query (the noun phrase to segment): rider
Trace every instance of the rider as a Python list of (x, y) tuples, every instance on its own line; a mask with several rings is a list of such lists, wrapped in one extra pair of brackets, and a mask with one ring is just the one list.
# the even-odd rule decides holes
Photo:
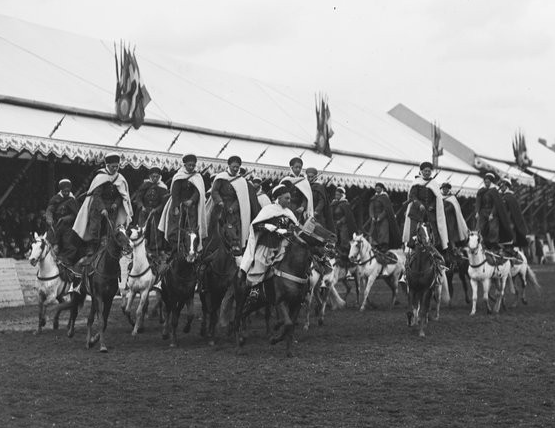
[[(433, 167), (432, 163), (425, 161), (420, 164), (420, 173), (415, 179), (409, 191), (408, 200), (408, 205), (405, 217), (405, 222), (403, 230), (403, 240), (409, 248), (414, 248), (418, 224), (422, 222), (429, 222), (432, 231), (435, 248), (442, 252), (448, 248), (448, 239), (443, 200), (439, 186), (434, 177), (432, 177)], [(441, 264), (444, 262), (443, 257), (437, 252), (436, 257)]]
[(329, 230), (333, 232), (335, 231), (335, 226), (333, 222), (330, 205), (326, 190), (323, 184), (317, 182), (318, 172), (315, 168), (311, 167), (306, 169), (306, 175), (311, 187), (314, 209), (314, 217), (317, 222)]
[(378, 182), (375, 186), (375, 195), (370, 199), (369, 212), (370, 218), (372, 222), (370, 228), (370, 236), (376, 245), (378, 250), (385, 253), (390, 249), (396, 249), (402, 246), (401, 234), (393, 210), (392, 205), (383, 183)]
[(45, 215), (48, 226), (47, 238), (53, 247), (53, 250), (60, 260), (67, 263), (67, 257), (71, 255), (71, 230), (79, 209), (78, 204), (71, 190), (72, 186), (72, 182), (68, 179), (64, 178), (58, 182), (59, 192), (50, 199)]
[(178, 249), (178, 241), (180, 232), (187, 228), (194, 229), (198, 229), (199, 239), (198, 250), (202, 249), (202, 240), (208, 236), (207, 229), (207, 220), (205, 198), (205, 190), (204, 181), (200, 173), (196, 172), (197, 157), (193, 154), (187, 154), (182, 159), (183, 165), (176, 173), (173, 177), (170, 189), (170, 196), (165, 205), (158, 226), (158, 230), (162, 231), (173, 252)]
[(455, 195), (451, 191), (452, 187), (450, 183), (446, 182), (441, 185), (448, 235), (449, 248), (453, 249), (457, 247), (461, 247), (468, 238), (468, 228), (463, 215), (458, 201)]
[(511, 226), (514, 234), (515, 240), (514, 242), (515, 246), (522, 249), (528, 247), (528, 243), (526, 236), (528, 233), (528, 228), (514, 192), (511, 189), (512, 185), (510, 179), (504, 178), (499, 183), (500, 193), (511, 222)]
[[(240, 245), (242, 249), (246, 244), (249, 232), (249, 226), (252, 220), (252, 213), (256, 211), (257, 200), (251, 200), (250, 194), (246, 179), (242, 176), (238, 174), (243, 160), (238, 156), (231, 156), (228, 160), (228, 166), (226, 170), (216, 175), (211, 191), (212, 211), (210, 215), (218, 215), (218, 212), (213, 208), (218, 205), (221, 209), (221, 215), (224, 223), (230, 225), (234, 228), (235, 236), (240, 237)], [(211, 222), (211, 224), (217, 224), (217, 222)]]
[(163, 240), (157, 228), (163, 208), (167, 199), (168, 191), (166, 184), (161, 179), (161, 169), (157, 167), (152, 167), (149, 171), (149, 178), (144, 181), (136, 192), (133, 198), (135, 205), (135, 224), (140, 227), (147, 227), (146, 234), (147, 251), (151, 253), (161, 249), (163, 245)]
[[(289, 208), (291, 199), (290, 187), (283, 185), (278, 185), (273, 189), (272, 196), (276, 201), (272, 204), (264, 206), (257, 217), (252, 221), (247, 246), (241, 261), (239, 276), (241, 280), (246, 274), (246, 284), (252, 287), (262, 282), (266, 277), (269, 268), (283, 257), (285, 251), (286, 241), (283, 237), (291, 224), (298, 225), (298, 221), (293, 213)], [(257, 295), (257, 290), (253, 288), (253, 293)]]
[(339, 252), (339, 261), (344, 264), (348, 261), (348, 256), (350, 248), (350, 241), (353, 235), (356, 231), (356, 222), (349, 203), (346, 197), (346, 193), (344, 187), (338, 187), (335, 191), (335, 198), (331, 203), (331, 209), (333, 218), (336, 228), (337, 241), (336, 246)]
[(291, 209), (300, 223), (303, 224), (310, 217), (314, 216), (313, 199), (310, 183), (301, 173), (303, 165), (302, 159), (298, 157), (294, 157), (289, 161), (290, 169), (290, 174), (281, 180), (279, 184), (285, 184), (292, 187), (290, 188), (291, 194)]
[(133, 211), (129, 194), (129, 189), (127, 181), (118, 171), (120, 167), (120, 155), (116, 153), (110, 153), (105, 156), (105, 167), (98, 170), (91, 183), (84, 202), (79, 211), (74, 224), (73, 229), (86, 244), (88, 254), (92, 254), (98, 246), (102, 237), (106, 235), (108, 228), (115, 228), (121, 225), (127, 226), (131, 222)]
[(484, 240), (484, 246), (489, 249), (499, 249), (500, 245), (508, 245), (512, 243), (514, 238), (513, 233), (511, 229), (510, 220), (500, 195), (497, 187), (494, 183), (496, 177), (491, 173), (487, 173), (484, 178), (482, 187), (478, 190), (476, 198), (476, 212), (475, 217), (477, 221), (477, 227), (481, 234)]
[(253, 186), (256, 192), (256, 194), (259, 204), (261, 208), (267, 205), (271, 204), (271, 200), (263, 190), (262, 187), (262, 182), (261, 178), (257, 177), (253, 177), (251, 180)]

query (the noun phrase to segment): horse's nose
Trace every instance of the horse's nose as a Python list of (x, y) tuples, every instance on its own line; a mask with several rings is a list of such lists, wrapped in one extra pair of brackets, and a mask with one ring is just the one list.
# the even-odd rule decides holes
[(349, 260), (350, 262), (354, 263), (355, 261), (355, 257), (351, 256), (350, 255)]

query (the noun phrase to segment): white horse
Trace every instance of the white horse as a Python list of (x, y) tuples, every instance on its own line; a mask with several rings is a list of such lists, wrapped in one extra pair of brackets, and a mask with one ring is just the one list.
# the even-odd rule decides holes
[(336, 264), (330, 273), (323, 275), (312, 267), (309, 279), (309, 292), (306, 298), (306, 320), (303, 329), (308, 332), (310, 324), (310, 313), (312, 309), (312, 304), (313, 300), (316, 300), (316, 314), (318, 317), (318, 325), (323, 325), (325, 312), (328, 301), (332, 304), (332, 310), (344, 308), (345, 302), (339, 295), (335, 287), (337, 274)]
[[(122, 301), (122, 309), (124, 313), (133, 327), (132, 335), (134, 336), (143, 331), (144, 317), (148, 307), (147, 301), (150, 291), (159, 280), (152, 270), (149, 262), (147, 258), (144, 228), (131, 228), (129, 238), (133, 251), (133, 265), (128, 275), (128, 277), (125, 297)], [(140, 300), (136, 312), (136, 318), (134, 322), (131, 317), (131, 307), (136, 294), (140, 294)]]
[(46, 234), (40, 236), (35, 233), (29, 257), (29, 261), (33, 267), (38, 265), (37, 278), (39, 323), (35, 334), (40, 334), (42, 331), (42, 327), (46, 325), (46, 313), (47, 305), (54, 303), (60, 303), (57, 309), (53, 321), (53, 328), (57, 330), (58, 326), (59, 315), (62, 310), (70, 309), (72, 302), (65, 302), (63, 296), (68, 293), (69, 287), (69, 283), (63, 281), (60, 275), (60, 271), (51, 246), (46, 238)]
[(488, 315), (493, 311), (489, 303), (489, 292), (492, 279), (499, 281), (498, 296), (493, 310), (498, 314), (503, 298), (506, 284), (511, 272), (510, 260), (506, 259), (496, 266), (489, 264), (486, 259), (485, 251), (482, 246), (482, 238), (480, 233), (476, 231), (470, 231), (468, 242), (469, 268), (468, 273), (470, 278), (472, 291), (472, 308), (470, 314), (471, 316), (475, 315), (476, 311), (478, 284), (481, 283), (483, 287), (483, 298), (486, 304)]
[[(524, 304), (527, 304), (526, 293), (527, 284), (531, 284), (538, 293), (541, 293), (541, 287), (534, 272), (533, 272), (528, 263), (525, 254), (521, 250), (517, 250), (518, 255), (519, 253), (520, 260), (515, 260), (514, 263), (511, 263), (510, 275), (513, 280), (513, 283), (516, 284), (514, 280), (517, 276), (520, 277), (522, 285), (522, 292), (521, 299)], [(517, 297), (513, 306), (516, 306), (518, 301), (518, 291), (516, 285), (514, 287), (514, 292), (517, 296)]]
[(406, 256), (403, 250), (391, 250), (397, 257), (397, 263), (383, 265), (379, 263), (372, 250), (371, 245), (362, 234), (353, 233), (353, 238), (350, 244), (349, 259), (353, 263), (357, 260), (358, 267), (357, 272), (358, 277), (362, 284), (366, 281), (366, 286), (362, 303), (360, 307), (360, 311), (364, 311), (367, 304), (368, 297), (371, 289), (376, 279), (383, 278), (392, 290), (391, 309), (394, 306), (398, 295), (398, 285), (399, 279), (405, 270), (405, 266)]

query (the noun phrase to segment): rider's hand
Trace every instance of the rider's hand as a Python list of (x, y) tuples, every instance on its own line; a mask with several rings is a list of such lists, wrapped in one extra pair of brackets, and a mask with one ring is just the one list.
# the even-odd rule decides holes
[(179, 214), (179, 208), (177, 207), (175, 208), (174, 209), (174, 216), (178, 216)]
[(266, 230), (271, 231), (269, 232), (273, 232), (277, 230), (277, 227), (275, 225), (271, 224), (265, 224), (264, 226)]
[(102, 209), (101, 214), (102, 216), (107, 217), (108, 217), (108, 211), (106, 209)]
[(479, 213), (476, 213), (475, 216), (476, 219), (480, 218), (479, 217)]
[(424, 212), (426, 209), (424, 205), (422, 203), (419, 207), (420, 211)]
[(54, 223), (52, 218), (48, 217), (46, 219), (46, 223), (50, 226), (52, 226)]
[(116, 211), (118, 207), (116, 203), (115, 203), (111, 205), (110, 210), (110, 211), (114, 212)]
[(490, 221), (493, 220), (494, 216), (493, 218), (493, 214), (490, 214), (488, 218)]
[(188, 201), (183, 202), (183, 205), (188, 208), (189, 207), (191, 207), (193, 202), (190, 200), (186, 200)]
[(295, 212), (302, 213), (303, 213), (305, 209), (303, 208), (305, 207), (301, 206), (295, 210), (297, 211)]
[(287, 233), (287, 229), (281, 228), (280, 228), (276, 230), (276, 233), (280, 234), (281, 235), (282, 235)]

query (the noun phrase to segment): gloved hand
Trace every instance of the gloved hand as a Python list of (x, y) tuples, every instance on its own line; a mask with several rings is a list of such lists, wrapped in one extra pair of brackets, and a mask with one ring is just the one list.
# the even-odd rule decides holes
[(287, 229), (279, 228), (281, 229), (277, 229), (276, 232), (277, 233), (282, 235), (287, 233)]
[(264, 228), (267, 230), (271, 232), (273, 232), (277, 230), (277, 227), (275, 225), (271, 224), (266, 224), (265, 223)]
[(189, 207), (191, 206), (193, 202), (190, 200), (186, 200), (188, 201), (183, 202), (183, 205), (188, 208)]
[(46, 219), (46, 223), (50, 226), (52, 226), (54, 223), (52, 218), (51, 217), (47, 217)]
[(110, 210), (111, 212), (115, 212), (117, 209), (117, 203), (116, 205), (115, 203), (111, 205)]
[(108, 217), (108, 211), (105, 209), (104, 209), (101, 211), (101, 215), (105, 217)]
[(174, 210), (174, 216), (178, 216), (179, 214), (179, 209), (177, 206)]

